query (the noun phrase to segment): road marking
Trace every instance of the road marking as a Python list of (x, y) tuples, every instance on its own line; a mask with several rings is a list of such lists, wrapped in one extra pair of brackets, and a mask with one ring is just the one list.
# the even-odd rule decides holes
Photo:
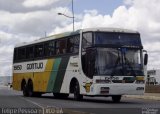
[(29, 102), (43, 109), (44, 107), (37, 103), (26, 98), (20, 97), (20, 98)]
[(56, 108), (60, 108), (56, 106), (51, 105), (53, 106), (49, 106), (45, 107), (36, 102), (33, 101), (23, 97), (19, 97), (22, 99), (35, 105), (41, 108), (42, 108), (43, 113), (41, 114), (45, 114), (45, 108), (49, 108), (51, 107), (54, 108), (52, 107)]
[(44, 114), (44, 107), (37, 103), (26, 98), (20, 97), (22, 99), (35, 105), (41, 108), (42, 108), (43, 113), (41, 114)]

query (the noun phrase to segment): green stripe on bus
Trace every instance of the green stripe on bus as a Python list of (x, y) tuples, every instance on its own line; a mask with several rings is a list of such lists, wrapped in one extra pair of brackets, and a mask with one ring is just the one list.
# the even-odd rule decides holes
[(69, 56), (67, 57), (62, 57), (62, 58), (59, 68), (56, 79), (53, 89), (53, 92), (58, 93), (59, 93), (61, 88), (64, 77), (68, 63), (70, 57)]
[(61, 63), (61, 58), (57, 58), (59, 59), (55, 59), (52, 69), (50, 76), (50, 78), (48, 82), (48, 85), (47, 92), (52, 92), (53, 90), (53, 86), (54, 86), (57, 75), (60, 63)]

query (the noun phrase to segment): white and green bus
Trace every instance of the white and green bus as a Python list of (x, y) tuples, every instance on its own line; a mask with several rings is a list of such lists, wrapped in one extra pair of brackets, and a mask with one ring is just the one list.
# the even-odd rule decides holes
[(114, 102), (119, 102), (122, 95), (140, 95), (144, 93), (145, 85), (145, 78), (147, 61), (148, 57), (147, 52), (143, 50), (143, 46), (141, 42), (140, 34), (136, 31), (128, 30), (124, 29), (106, 28), (92, 28), (86, 29), (78, 30), (74, 32), (69, 32), (55, 35), (40, 39), (29, 43), (25, 43), (15, 46), (14, 50), (13, 67), (13, 89), (17, 90), (22, 91), (24, 96), (39, 96), (45, 93), (53, 93), (55, 98), (65, 98), (69, 96), (69, 94), (74, 94), (74, 99), (79, 100), (83, 98), (83, 96), (111, 96)]

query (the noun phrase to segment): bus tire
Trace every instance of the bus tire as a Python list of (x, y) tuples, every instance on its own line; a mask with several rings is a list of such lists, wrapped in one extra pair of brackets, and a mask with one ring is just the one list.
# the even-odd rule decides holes
[(69, 94), (61, 93), (53, 93), (54, 97), (57, 98), (62, 98), (63, 99), (68, 98)]
[(112, 97), (112, 101), (115, 103), (119, 103), (121, 99), (121, 95), (113, 95)]
[(22, 86), (23, 96), (28, 97), (28, 93), (27, 86), (26, 84)]
[(80, 89), (78, 81), (76, 81), (76, 83), (74, 87), (74, 99), (80, 101), (78, 100), (82, 100), (83, 99), (83, 95), (80, 94)]
[(33, 97), (34, 95), (33, 88), (33, 84), (32, 80), (29, 80), (27, 85), (28, 95), (29, 97)]

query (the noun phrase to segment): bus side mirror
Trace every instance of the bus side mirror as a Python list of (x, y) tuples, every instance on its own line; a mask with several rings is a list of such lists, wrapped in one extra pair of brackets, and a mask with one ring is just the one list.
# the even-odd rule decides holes
[(145, 54), (144, 57), (144, 65), (147, 65), (148, 61), (148, 54)]

